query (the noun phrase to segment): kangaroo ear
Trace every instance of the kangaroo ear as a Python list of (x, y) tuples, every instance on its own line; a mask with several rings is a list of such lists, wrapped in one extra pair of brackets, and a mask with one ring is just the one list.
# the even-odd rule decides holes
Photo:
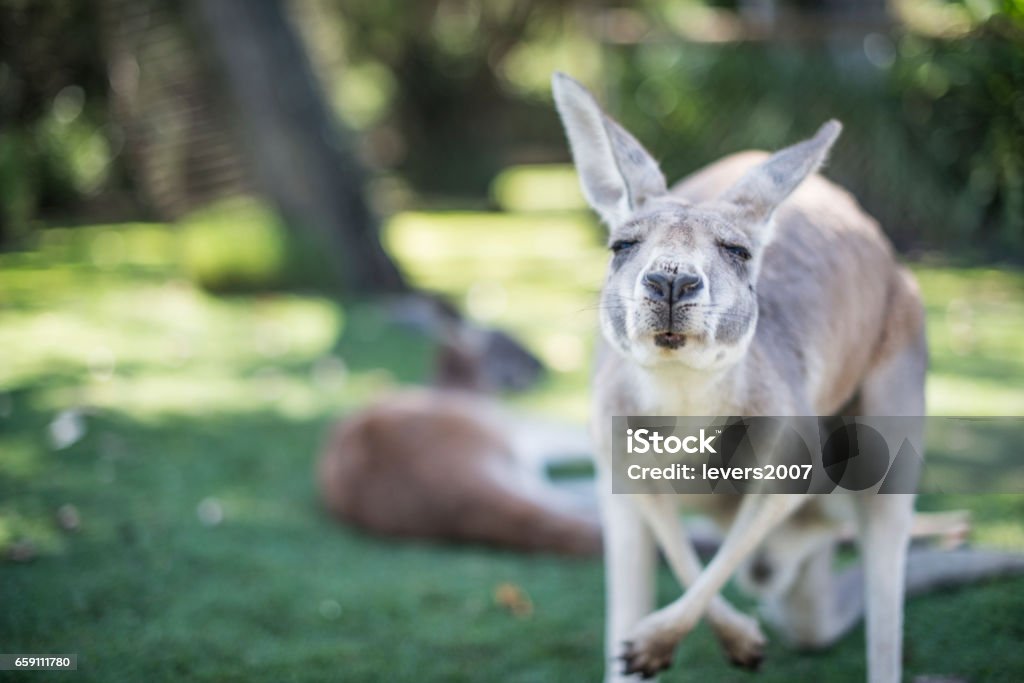
[(722, 195), (721, 199), (734, 207), (738, 217), (748, 224), (763, 224), (769, 220), (777, 207), (811, 174), (821, 166), (843, 127), (837, 120), (830, 120), (823, 125), (813, 137), (777, 152), (762, 163), (749, 171), (733, 186)]
[(590, 92), (578, 82), (563, 73), (557, 72), (553, 75), (552, 84), (556, 106), (565, 128), (584, 194), (589, 203), (607, 224), (612, 225), (623, 222), (650, 198), (667, 193), (666, 182), (657, 163), (635, 138), (603, 112)]

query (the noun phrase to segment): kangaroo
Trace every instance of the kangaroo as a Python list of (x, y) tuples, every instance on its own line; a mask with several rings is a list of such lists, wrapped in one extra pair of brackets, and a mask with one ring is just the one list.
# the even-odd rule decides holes
[[(556, 72), (552, 88), (585, 197), (608, 228), (610, 263), (600, 298), (600, 341), (593, 378), (592, 437), (594, 441), (604, 530), (607, 585), (606, 676), (609, 681), (652, 676), (670, 666), (675, 648), (705, 614), (731, 661), (753, 669), (761, 662), (765, 639), (756, 620), (738, 611), (718, 593), (734, 574), (763, 599), (765, 616), (785, 639), (801, 647), (820, 648), (837, 640), (865, 614), (868, 679), (874, 683), (896, 683), (901, 678), (904, 589), (927, 589), (948, 580), (1007, 570), (1011, 563), (962, 558), (907, 575), (907, 549), (914, 517), (914, 495), (838, 495), (750, 494), (739, 496), (612, 495), (611, 490), (611, 417), (618, 415), (876, 415), (917, 417), (911, 443), (922, 453), (926, 348), (923, 306), (913, 277), (899, 265), (883, 232), (847, 192), (816, 173), (842, 129), (838, 121), (828, 121), (809, 139), (775, 153), (745, 152), (719, 160), (669, 189), (656, 161), (633, 136), (602, 111), (594, 97), (574, 79)], [(729, 531), (709, 564), (703, 568), (679, 518), (680, 502), (705, 508)], [(830, 564), (841, 528), (855, 522), (864, 569), (834, 577)], [(656, 547), (686, 591), (673, 603), (653, 612)]]
[(503, 362), (501, 368), (488, 361), (487, 348), (503, 341), (481, 337), (481, 331), (445, 328), (439, 349), (434, 387), (396, 392), (339, 422), (323, 449), (318, 463), (317, 478), (322, 498), (329, 512), (340, 520), (372, 533), (389, 536), (487, 544), (509, 549), (580, 555), (600, 554), (601, 530), (598, 515), (576, 496), (549, 482), (540, 466), (544, 454), (582, 454), (588, 446), (586, 433), (505, 412), (488, 391), (518, 384), (510, 378), (537, 371), (532, 364)]

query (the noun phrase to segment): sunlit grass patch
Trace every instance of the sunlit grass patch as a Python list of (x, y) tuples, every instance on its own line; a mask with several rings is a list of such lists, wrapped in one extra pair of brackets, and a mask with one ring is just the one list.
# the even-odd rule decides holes
[[(252, 396), (245, 380), (261, 368), (311, 361), (331, 352), (342, 331), (342, 314), (335, 304), (314, 297), (276, 296), (266, 299), (225, 301), (212, 298), (182, 282), (94, 290), (95, 299), (70, 290), (65, 298), (55, 298), (44, 313), (13, 311), (0, 314), (0, 342), (8, 351), (10, 361), (0, 368), (0, 386), (29, 386), (42, 380), (64, 386), (66, 400), (138, 413), (156, 405), (177, 405), (180, 412), (214, 409), (204, 397), (215, 396), (226, 406)], [(214, 389), (223, 384), (234, 385), (233, 392)]]
[(580, 189), (579, 179), (572, 165), (530, 165), (510, 167), (496, 177), (492, 187), (492, 194), (499, 207), (505, 211), (514, 212), (575, 210), (585, 209), (586, 205)]
[(1024, 329), (1024, 274), (1016, 271), (985, 268), (952, 268), (919, 264), (913, 268), (926, 303), (931, 364), (928, 389), (929, 413), (947, 415), (1024, 415), (1024, 353), (1020, 352)]
[(152, 223), (130, 223), (109, 225), (48, 228), (37, 233), (38, 250), (22, 254), (7, 254), (4, 259), (16, 260), (23, 259), (46, 267), (61, 263), (66, 265), (79, 264), (105, 270), (129, 270), (135, 268), (149, 268), (163, 271), (176, 268), (180, 256), (178, 236), (165, 225)]

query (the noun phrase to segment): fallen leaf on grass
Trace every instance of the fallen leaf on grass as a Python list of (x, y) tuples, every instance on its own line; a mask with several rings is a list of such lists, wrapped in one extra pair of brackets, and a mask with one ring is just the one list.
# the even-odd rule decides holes
[(531, 616), (533, 612), (533, 603), (523, 589), (515, 584), (507, 582), (503, 582), (496, 587), (494, 593), (494, 600), (497, 605), (511, 613), (514, 616), (522, 618)]

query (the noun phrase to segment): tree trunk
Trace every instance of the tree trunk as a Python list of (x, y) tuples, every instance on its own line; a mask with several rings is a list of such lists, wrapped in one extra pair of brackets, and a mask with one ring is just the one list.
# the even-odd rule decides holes
[(365, 198), (366, 174), (354, 152), (351, 137), (333, 115), (321, 91), (299, 37), (278, 0), (197, 0), (193, 7), (212, 44), (211, 53), (219, 65), (239, 110), (246, 146), (255, 167), (255, 176), (263, 191), (292, 229), (304, 231), (325, 249), (337, 255), (341, 281), (348, 294), (408, 292), (409, 287), (379, 241), (378, 222)]

